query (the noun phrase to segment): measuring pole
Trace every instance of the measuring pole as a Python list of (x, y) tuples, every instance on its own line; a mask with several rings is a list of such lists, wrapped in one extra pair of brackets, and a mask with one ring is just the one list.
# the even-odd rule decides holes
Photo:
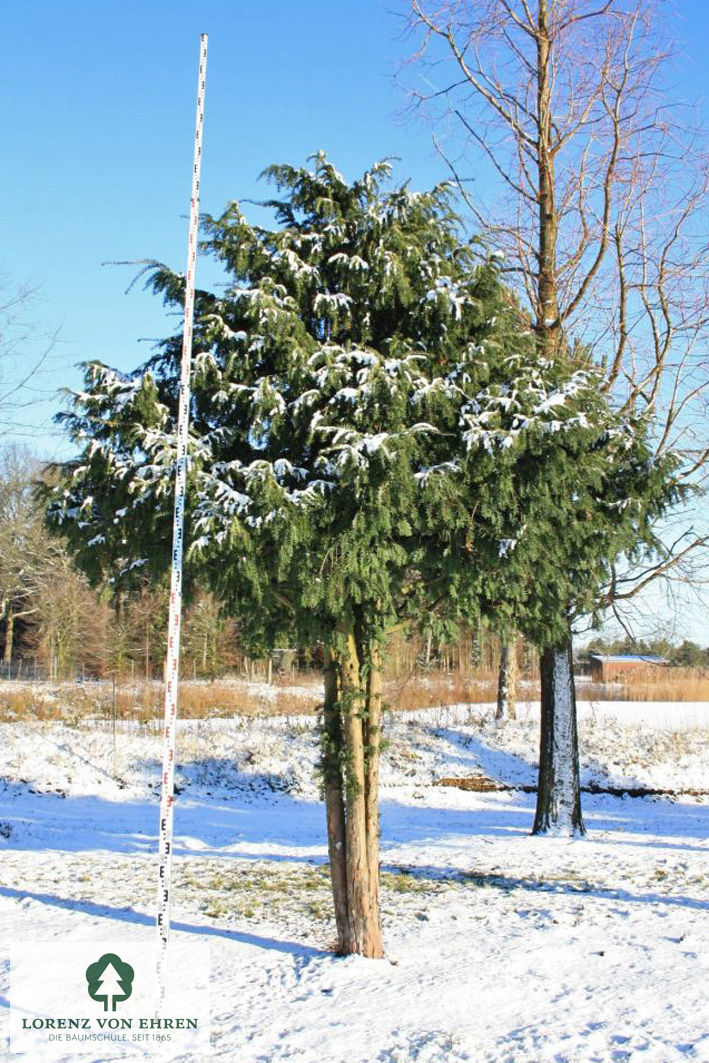
[(178, 680), (182, 602), (182, 571), (190, 393), (190, 379), (194, 309), (195, 273), (198, 229), (200, 180), (208, 35), (202, 34), (200, 38), (200, 58), (197, 97), (196, 123), (185, 292), (183, 338), (178, 415), (172, 560), (165, 684), (163, 753), (159, 831), (158, 907), (156, 925), (158, 940), (158, 981), (161, 1007), (165, 997), (167, 968), (166, 963), (170, 924), (170, 901), (173, 837), (173, 812)]

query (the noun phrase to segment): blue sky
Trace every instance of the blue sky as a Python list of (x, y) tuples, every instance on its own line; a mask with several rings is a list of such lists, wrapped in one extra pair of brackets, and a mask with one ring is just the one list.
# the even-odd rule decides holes
[[(402, 118), (407, 99), (394, 74), (414, 45), (404, 34), (405, 0), (307, 0), (298, 6), (284, 0), (222, 0), (97, 4), (83, 0), (6, 5), (0, 78), (2, 97), (10, 103), (0, 111), (3, 159), (0, 175), (0, 262), (7, 284), (30, 281), (39, 291), (24, 313), (38, 335), (27, 356), (42, 349), (45, 335), (59, 329), (59, 337), (38, 383), (47, 399), (42, 406), (24, 411), (18, 433), (49, 455), (66, 453), (66, 445), (48, 417), (57, 406), (56, 388), (78, 385), (77, 362), (96, 357), (124, 369), (134, 366), (148, 353), (142, 337), (162, 337), (170, 327), (158, 302), (138, 285), (124, 294), (134, 272), (130, 267), (101, 266), (105, 261), (153, 258), (184, 268), (199, 32), (210, 36), (201, 209), (217, 214), (230, 199), (264, 196), (266, 186), (255, 179), (270, 161), (301, 162), (312, 151), (324, 147), (340, 170), (352, 176), (383, 155), (401, 156), (396, 172), (422, 188), (448, 175), (431, 144), (431, 130), (421, 120)], [(677, 69), (683, 95), (699, 100), (706, 92), (704, 46), (709, 30), (709, 5), (702, 0), (678, 0), (686, 61)], [(201, 261), (197, 280), (209, 281), (209, 266)]]
[[(231, 198), (263, 197), (267, 189), (255, 179), (270, 161), (302, 162), (309, 153), (323, 147), (341, 171), (352, 177), (382, 155), (400, 156), (396, 174), (424, 188), (447, 175), (431, 143), (431, 131), (420, 119), (403, 119), (406, 98), (394, 75), (414, 46), (403, 34), (405, 0), (252, 0), (188, 3), (184, 0), (98, 4), (84, 0), (39, 0), (5, 5), (0, 84), (5, 105), (0, 112), (3, 160), (0, 170), (0, 259), (6, 286), (29, 281), (39, 290), (24, 315), (36, 333), (19, 367), (42, 349), (47, 333), (60, 332), (37, 383), (43, 402), (20, 412), (16, 436), (48, 458), (66, 455), (68, 446), (52, 421), (58, 387), (79, 385), (78, 362), (94, 357), (128, 370), (148, 355), (141, 337), (160, 338), (173, 328), (158, 301), (139, 286), (124, 294), (135, 269), (100, 265), (107, 260), (154, 258), (184, 268), (200, 31), (210, 33), (201, 209), (217, 214)], [(676, 68), (681, 96), (698, 102), (709, 119), (705, 43), (709, 35), (709, 4), (702, 0), (676, 0), (683, 58)], [(198, 263), (198, 283), (208, 283), (209, 267)]]
[[(94, 356), (120, 367), (132, 367), (148, 353), (138, 338), (163, 336), (167, 330), (161, 305), (138, 286), (124, 295), (134, 269), (100, 265), (107, 260), (156, 258), (183, 269), (192, 154), (199, 32), (210, 33), (201, 207), (217, 214), (229, 199), (264, 196), (267, 187), (255, 178), (272, 161), (302, 162), (309, 153), (324, 147), (340, 170), (352, 175), (383, 155), (400, 155), (399, 173), (423, 187), (445, 176), (425, 127), (396, 117), (407, 100), (392, 76), (412, 44), (401, 39), (402, 16), (381, 0), (284, 2), (127, 3), (100, 5), (81, 2), (16, 4), (6, 11), (1, 75), (4, 99), (13, 101), (0, 116), (5, 151), (0, 180), (2, 198), (0, 256), (5, 273), (17, 282), (29, 279), (42, 288), (27, 315), (45, 332), (60, 328), (60, 337), (41, 383), (45, 390), (78, 383), (77, 362)], [(24, 415), (33, 439), (49, 453), (63, 450), (60, 436), (52, 438), (47, 406)], [(208, 279), (208, 266), (198, 265), (198, 281)]]

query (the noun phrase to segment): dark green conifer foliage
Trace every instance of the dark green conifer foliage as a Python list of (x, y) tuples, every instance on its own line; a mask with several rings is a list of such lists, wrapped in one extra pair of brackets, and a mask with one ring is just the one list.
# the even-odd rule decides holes
[[(610, 555), (635, 544), (643, 528), (643, 510), (634, 506), (634, 469), (653, 479), (642, 442), (644, 427), (620, 420), (598, 397), (592, 370), (537, 360), (534, 343), (491, 262), (481, 260), (479, 247), (462, 239), (445, 185), (424, 194), (387, 186), (389, 165), (381, 162), (350, 185), (320, 153), (309, 170), (277, 165), (266, 171), (279, 193), (270, 203), (279, 225), (273, 229), (250, 225), (236, 203), (204, 224), (204, 250), (223, 264), (229, 281), (223, 293), (197, 292), (187, 535), (190, 565), (238, 615), (254, 650), (288, 638), (325, 647), (326, 675), (322, 728), (322, 770), (339, 949), (381, 956), (378, 898), (378, 770), (382, 707), (382, 652), (386, 635), (398, 625), (451, 625), (482, 610), (542, 642), (567, 619), (568, 586), (573, 585), (580, 608), (588, 608)], [(81, 451), (50, 500), (50, 520), (67, 534), (84, 568), (129, 583), (137, 567), (158, 571), (168, 563), (181, 335), (164, 341), (148, 363), (127, 377), (96, 364), (87, 367), (86, 386), (64, 419)], [(156, 264), (149, 281), (170, 307), (181, 305), (184, 278)]]
[[(600, 614), (601, 589), (611, 587), (615, 561), (663, 552), (653, 529), (657, 520), (682, 495), (673, 475), (677, 465), (671, 453), (658, 462), (649, 443), (651, 426), (644, 421), (615, 413), (600, 392), (600, 377), (592, 365), (577, 358), (572, 372), (569, 360), (545, 361), (538, 357), (518, 366), (513, 390), (506, 384), (489, 388), (476, 398), (476, 408), (484, 405), (489, 413), (469, 437), (472, 478), (465, 492), (479, 499), (472, 535), (479, 570), (471, 577), (469, 610), (482, 610), (503, 638), (518, 630), (541, 649), (542, 717), (538, 799), (534, 833), (583, 834), (570, 630), (575, 618)], [(496, 483), (497, 495), (481, 490), (481, 481)]]

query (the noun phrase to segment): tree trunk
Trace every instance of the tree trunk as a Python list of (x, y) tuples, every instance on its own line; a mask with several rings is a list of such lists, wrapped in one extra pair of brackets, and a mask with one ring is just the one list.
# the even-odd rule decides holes
[[(351, 630), (343, 633), (343, 642), (338, 652), (326, 646), (324, 656), (324, 696), (321, 755), (331, 879), (337, 932), (337, 950), (340, 955), (359, 954), (372, 958), (381, 958), (383, 954), (379, 902), (379, 844), (378, 789), (382, 702), (382, 670), (380, 649), (376, 644), (367, 648), (372, 663), (364, 670), (361, 663), (362, 648)], [(362, 680), (366, 670), (366, 687)]]
[[(585, 833), (580, 802), (579, 763), (571, 637), (570, 632), (565, 642), (543, 650), (540, 662), (541, 686), (541, 723), (538, 798), (533, 834), (579, 835)], [(553, 59), (549, 33), (548, 0), (539, 0), (537, 12), (537, 100), (538, 134), (537, 149), (539, 200), (538, 205), (539, 218), (536, 334), (538, 351), (541, 357), (554, 359), (563, 353), (558, 298), (559, 286), (557, 255), (559, 217), (556, 199), (555, 161), (552, 149), (553, 135), (552, 111)]]
[(558, 304), (557, 249), (559, 220), (555, 198), (556, 187), (554, 161), (552, 150), (552, 85), (553, 77), (551, 48), (548, 25), (547, 0), (539, 0), (537, 20), (537, 141), (538, 185), (538, 218), (539, 222), (538, 249), (537, 302), (535, 329), (542, 355), (555, 354), (559, 344), (560, 328)]
[(431, 658), (432, 644), (432, 634), (429, 632), (426, 638), (425, 662), (426, 668), (430, 665)]
[(380, 751), (381, 746), (382, 690), (382, 672), (381, 649), (378, 643), (373, 643), (370, 650), (370, 661), (367, 692), (367, 710), (365, 720), (365, 821), (370, 900), (378, 925), (380, 920), (379, 913), (379, 815), (378, 808)]
[(583, 835), (585, 831), (581, 812), (578, 745), (571, 635), (562, 645), (544, 649), (540, 662), (541, 684), (541, 727), (539, 772), (537, 804), (533, 833), (566, 836)]
[(512, 637), (503, 640), (501, 646), (500, 662), (498, 677), (498, 687), (496, 717), (499, 721), (516, 719), (517, 654), (516, 647), (516, 638)]
[(11, 667), (13, 650), (14, 628), (14, 622), (15, 618), (12, 609), (8, 609), (6, 621), (5, 638), (3, 663), (9, 669)]
[(338, 692), (337, 667), (330, 648), (325, 647), (324, 685), (325, 689), (323, 717), (322, 758), (330, 872), (336, 921), (338, 954), (346, 954), (348, 950), (348, 902), (346, 856), (345, 810), (341, 761), (343, 739)]
[(370, 870), (368, 864), (367, 812), (366, 801), (364, 716), (366, 695), (362, 688), (359, 655), (354, 633), (348, 631), (343, 652), (342, 667), (342, 697), (346, 759), (346, 860), (348, 895), (348, 953), (356, 953), (373, 958), (381, 958), (383, 954), (377, 897), (372, 895)]

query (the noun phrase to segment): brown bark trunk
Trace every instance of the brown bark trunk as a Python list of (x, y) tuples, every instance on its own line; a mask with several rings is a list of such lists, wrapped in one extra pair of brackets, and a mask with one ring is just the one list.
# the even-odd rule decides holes
[[(377, 643), (373, 643), (370, 652), (370, 665), (368, 677), (367, 706), (365, 733), (365, 824), (367, 844), (367, 858), (369, 877), (369, 889), (374, 918), (379, 925), (379, 816), (378, 807), (380, 751), (381, 743), (382, 693), (382, 670), (381, 649)], [(381, 940), (381, 927), (378, 934)]]
[(346, 852), (345, 810), (341, 761), (343, 741), (338, 692), (337, 667), (330, 648), (325, 648), (323, 732), (322, 758), (330, 872), (336, 921), (338, 954), (345, 954), (348, 950), (348, 910)]
[(585, 831), (582, 817), (580, 796), (579, 759), (571, 635), (562, 645), (544, 649), (540, 662), (541, 686), (541, 726), (539, 775), (536, 813), (533, 829), (533, 834), (552, 834), (566, 836), (583, 835)]
[(539, 0), (537, 26), (537, 155), (539, 198), (538, 204), (539, 236), (538, 250), (537, 317), (535, 328), (541, 355), (553, 355), (559, 344), (560, 329), (558, 305), (556, 268), (558, 229), (558, 217), (555, 199), (555, 173), (552, 140), (551, 100), (552, 64), (551, 47), (548, 32), (547, 0)]
[(373, 958), (381, 958), (383, 954), (378, 908), (371, 894), (368, 861), (367, 826), (365, 791), (365, 751), (363, 717), (363, 694), (360, 671), (360, 662), (354, 633), (347, 632), (342, 663), (342, 696), (346, 758), (346, 867), (347, 871), (349, 936), (348, 951)]

